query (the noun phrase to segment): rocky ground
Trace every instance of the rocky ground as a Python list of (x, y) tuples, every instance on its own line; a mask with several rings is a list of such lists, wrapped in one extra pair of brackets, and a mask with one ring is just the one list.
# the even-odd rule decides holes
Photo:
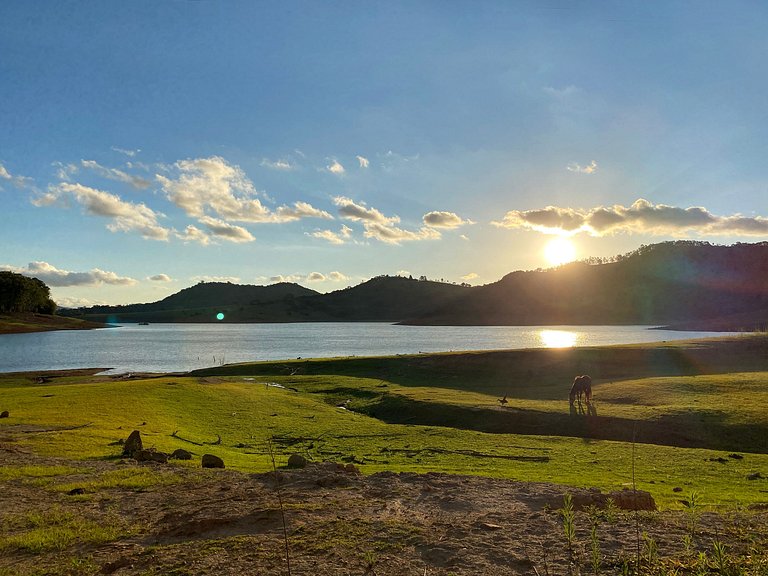
[[(51, 478), (34, 478), (34, 472), (0, 481), (0, 574), (207, 574), (226, 575), (259, 574), (399, 575), (556, 574), (593, 572), (591, 525), (596, 522), (601, 573), (620, 573), (623, 563), (636, 561), (638, 546), (644, 562), (693, 567), (699, 550), (712, 554), (714, 540), (725, 542), (729, 561), (768, 571), (768, 513), (764, 510), (735, 510), (719, 514), (708, 512), (696, 515), (693, 539), (687, 544), (693, 516), (686, 511), (634, 512), (609, 509), (575, 512), (575, 538), (569, 551), (560, 512), (565, 491), (572, 493), (577, 509), (591, 502), (605, 502), (593, 492), (542, 483), (525, 483), (465, 476), (381, 473), (363, 477), (352, 467), (326, 463), (266, 474), (245, 474), (227, 470), (201, 470), (190, 467), (129, 460), (79, 462), (35, 456), (12, 442), (0, 442), (0, 460), (6, 468), (64, 466), (74, 468)], [(19, 520), (40, 512), (55, 517), (79, 518), (117, 529), (112, 539), (99, 543), (85, 535), (75, 541), (35, 552), (11, 539), (32, 529)], [(149, 472), (158, 482), (137, 487), (119, 486), (95, 487), (94, 481), (117, 470)]]

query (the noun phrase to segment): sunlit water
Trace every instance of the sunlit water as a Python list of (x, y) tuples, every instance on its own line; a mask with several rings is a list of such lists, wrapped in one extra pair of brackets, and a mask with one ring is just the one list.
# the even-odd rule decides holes
[(437, 326), (402, 326), (383, 323), (294, 323), (290, 324), (179, 324), (127, 325), (117, 328), (83, 331), (63, 331), (22, 334), (0, 335), (0, 372), (95, 367), (108, 368), (115, 373), (133, 371), (166, 372), (184, 371), (226, 363), (297, 358), (380, 355), (451, 351), (582, 346), (637, 343), (716, 336), (723, 333), (649, 330), (647, 326), (566, 326), (562, 327), (478, 326), (455, 327)]

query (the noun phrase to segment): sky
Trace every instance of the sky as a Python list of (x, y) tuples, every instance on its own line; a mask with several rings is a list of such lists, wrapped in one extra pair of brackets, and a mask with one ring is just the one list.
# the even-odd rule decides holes
[(608, 257), (661, 241), (688, 239), (724, 244), (768, 241), (768, 3), (758, 2), (665, 1), (344, 1), (44, 1), (8, 0), (0, 3), (0, 267), (45, 280), (60, 306), (152, 302), (204, 280), (263, 285), (286, 280), (326, 293), (381, 275), (404, 275), (476, 285), (492, 283), (512, 271), (546, 268), (571, 258)]

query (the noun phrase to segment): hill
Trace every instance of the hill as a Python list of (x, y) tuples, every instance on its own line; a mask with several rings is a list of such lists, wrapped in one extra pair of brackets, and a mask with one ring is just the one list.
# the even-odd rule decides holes
[(200, 283), (155, 303), (120, 306), (102, 306), (61, 313), (98, 322), (215, 322), (218, 313), (224, 313), (224, 322), (341, 322), (375, 321), (425, 325), (539, 325), (636, 324), (669, 325), (683, 329), (730, 331), (764, 329), (768, 322), (768, 243), (719, 246), (703, 242), (679, 241), (644, 246), (631, 253), (604, 260), (594, 258), (544, 270), (513, 272), (493, 284), (475, 287), (401, 277), (380, 276), (350, 288), (324, 294), (291, 283), (257, 286), (222, 283)]
[(443, 325), (669, 324), (700, 329), (737, 330), (763, 328), (768, 320), (768, 243), (717, 246), (702, 242), (678, 241), (645, 246), (631, 253), (606, 261), (592, 260), (572, 263), (554, 269), (511, 273), (495, 283), (477, 288), (448, 306), (437, 307), (403, 322), (409, 324)]
[(266, 286), (240, 285), (228, 283), (200, 283), (154, 303), (119, 306), (97, 306), (60, 312), (66, 315), (94, 321), (115, 323), (124, 322), (216, 322), (218, 313), (224, 314), (223, 322), (316, 322), (371, 321), (395, 322), (423, 312), (433, 306), (450, 302), (470, 288), (451, 284), (398, 277), (379, 276), (354, 287), (323, 294), (292, 283), (283, 283)]

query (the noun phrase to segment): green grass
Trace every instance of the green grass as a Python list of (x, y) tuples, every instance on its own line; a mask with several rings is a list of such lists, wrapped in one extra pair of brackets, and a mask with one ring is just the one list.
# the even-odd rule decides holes
[[(365, 474), (384, 470), (473, 474), (616, 490), (631, 483), (633, 433), (641, 442), (665, 437), (671, 431), (698, 448), (636, 443), (634, 466), (638, 488), (649, 490), (663, 507), (680, 507), (675, 487), (700, 492), (706, 506), (765, 502), (765, 480), (747, 480), (749, 474), (760, 471), (768, 476), (768, 456), (762, 448), (767, 439), (768, 359), (751, 348), (756, 340), (742, 339), (735, 348), (726, 340), (725, 351), (711, 344), (615, 347), (577, 351), (531, 351), (265, 363), (217, 368), (221, 374), (122, 381), (85, 375), (58, 378), (42, 386), (17, 375), (0, 378), (4, 406), (12, 413), (0, 426), (39, 453), (101, 460), (119, 457), (121, 446), (109, 445), (138, 428), (146, 445), (167, 452), (184, 447), (196, 456), (190, 465), (197, 466), (203, 452), (222, 456), (228, 468), (246, 471), (268, 471), (271, 466), (266, 439), (273, 438), (278, 465), (284, 465), (291, 453), (298, 452), (316, 461), (354, 462)], [(567, 378), (553, 375), (584, 372), (602, 357), (601, 374), (612, 374), (613, 379), (595, 379), (595, 396), (601, 419), (568, 416)], [(108, 489), (110, 485), (138, 488), (175, 480), (171, 472), (168, 476), (121, 478), (116, 473), (93, 484), (92, 490)], [(617, 440), (583, 438), (569, 432), (598, 435), (615, 425)], [(500, 432), (527, 418), (527, 434)], [(17, 424), (43, 427), (47, 432), (13, 432)], [(511, 408), (501, 409), (497, 399), (507, 392)], [(348, 411), (335, 407), (348, 399)], [(750, 370), (733, 371), (736, 362)], [(298, 391), (266, 385), (275, 382)], [(743, 459), (728, 456), (736, 451)], [(85, 426), (69, 430), (50, 429)]]
[(110, 522), (100, 524), (88, 519), (81, 515), (65, 511), (59, 508), (55, 508), (20, 514), (7, 514), (3, 520), (3, 528), (0, 534), (0, 550), (18, 550), (36, 554), (67, 549), (75, 544), (99, 544), (113, 541), (122, 535), (126, 535), (130, 532), (115, 519)]
[(26, 479), (41, 478), (48, 478), (72, 474), (78, 472), (77, 468), (70, 466), (57, 465), (51, 466), (29, 465), (23, 466), (9, 465), (0, 466), (0, 481), (14, 480), (22, 478)]

